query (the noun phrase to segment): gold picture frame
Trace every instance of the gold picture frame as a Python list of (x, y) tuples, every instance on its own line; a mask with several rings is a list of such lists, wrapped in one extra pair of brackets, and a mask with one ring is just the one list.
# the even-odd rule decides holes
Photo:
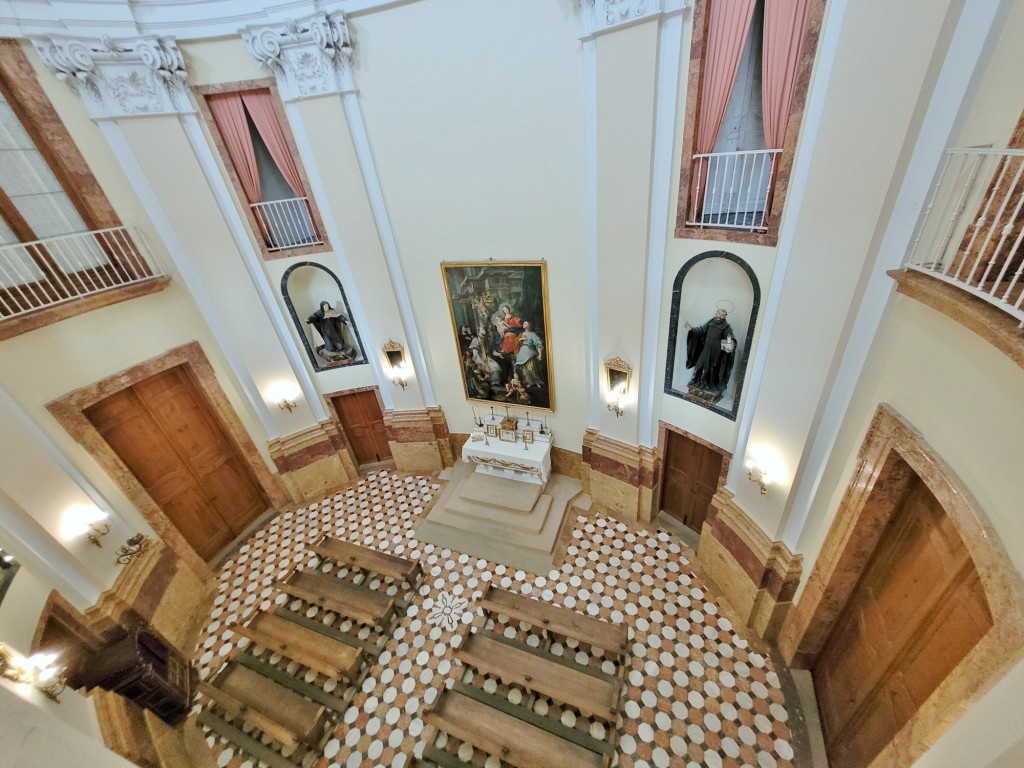
[(553, 360), (546, 266), (544, 261), (522, 262), (442, 262), (441, 268), (466, 398), (472, 402), (524, 407), (538, 411), (554, 411)]
[(499, 430), (499, 440), (505, 442), (509, 442), (516, 443), (516, 431), (512, 429), (505, 429), (503, 428)]
[(489, 437), (498, 437), (498, 426), (494, 424), (486, 424), (486, 435)]
[(529, 429), (523, 429), (521, 433), (522, 440), (524, 444), (532, 444), (534, 441), (534, 431)]

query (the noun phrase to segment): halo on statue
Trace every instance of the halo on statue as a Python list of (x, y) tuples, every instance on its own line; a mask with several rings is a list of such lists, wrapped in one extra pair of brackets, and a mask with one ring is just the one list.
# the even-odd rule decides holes
[(735, 305), (732, 301), (723, 299), (718, 301), (716, 305), (717, 309), (725, 311), (727, 314), (732, 313), (735, 309)]

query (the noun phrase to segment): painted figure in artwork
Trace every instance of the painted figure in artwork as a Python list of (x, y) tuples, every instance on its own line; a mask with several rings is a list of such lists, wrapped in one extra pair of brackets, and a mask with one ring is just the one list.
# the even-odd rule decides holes
[(316, 348), (316, 352), (328, 361), (346, 360), (354, 358), (356, 354), (355, 349), (346, 339), (349, 322), (347, 317), (333, 309), (328, 301), (320, 301), (319, 309), (307, 318), (306, 322), (314, 327), (324, 343)]
[(686, 367), (694, 370), (688, 385), (690, 394), (701, 399), (717, 402), (727, 387), (734, 361), (736, 346), (735, 336), (727, 320), (727, 310), (720, 307), (714, 317), (701, 326), (695, 328), (688, 322), (684, 323), (687, 330), (687, 348)]
[(506, 385), (506, 395), (509, 400), (515, 400), (522, 404), (529, 404), (530, 400), (529, 396), (520, 379), (518, 374), (513, 374), (512, 378)]
[(543, 342), (539, 335), (534, 331), (531, 323), (527, 321), (522, 326), (523, 330), (518, 338), (519, 346), (516, 354), (515, 369), (527, 387), (540, 387), (544, 385), (543, 350)]
[(492, 321), (496, 335), (496, 346), (500, 348), (502, 352), (508, 355), (515, 355), (519, 346), (519, 336), (523, 328), (522, 320), (513, 312), (510, 304), (502, 304)]

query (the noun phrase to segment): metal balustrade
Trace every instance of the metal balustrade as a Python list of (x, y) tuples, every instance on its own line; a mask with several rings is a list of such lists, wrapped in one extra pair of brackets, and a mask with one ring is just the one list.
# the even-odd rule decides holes
[(142, 240), (134, 228), (117, 227), (63, 235), (30, 242), (0, 246), (0, 318), (8, 318), (163, 276), (154, 266), (154, 262), (142, 250)]
[(252, 210), (269, 251), (274, 251), (322, 244), (323, 242), (314, 224), (308, 197), (296, 198), (255, 203), (249, 204)]
[(1021, 247), (1024, 233), (1024, 150), (964, 148), (947, 150), (943, 165), (919, 224), (904, 268), (924, 272), (962, 289), (1009, 313), (1024, 328), (1024, 282), (1022, 276), (1024, 257)]
[(688, 226), (736, 229), (750, 231), (762, 231), (767, 229), (767, 217), (776, 165), (781, 149), (758, 150), (693, 155)]

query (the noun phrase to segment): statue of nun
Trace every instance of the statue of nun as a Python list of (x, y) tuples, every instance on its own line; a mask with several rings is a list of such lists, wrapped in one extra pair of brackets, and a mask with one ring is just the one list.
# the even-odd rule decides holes
[(348, 318), (331, 307), (330, 303), (325, 300), (320, 302), (319, 309), (308, 318), (306, 322), (314, 327), (321, 337), (324, 343), (316, 348), (316, 352), (329, 361), (355, 358), (355, 352), (352, 346), (346, 343), (345, 338)]
[(734, 361), (736, 342), (734, 334), (726, 319), (727, 311), (721, 304), (730, 302), (719, 302), (719, 307), (714, 317), (699, 327), (692, 327), (689, 322), (684, 323), (687, 330), (687, 347), (686, 368), (693, 368), (693, 374), (688, 386), (692, 394), (704, 400), (718, 401), (727, 387)]

